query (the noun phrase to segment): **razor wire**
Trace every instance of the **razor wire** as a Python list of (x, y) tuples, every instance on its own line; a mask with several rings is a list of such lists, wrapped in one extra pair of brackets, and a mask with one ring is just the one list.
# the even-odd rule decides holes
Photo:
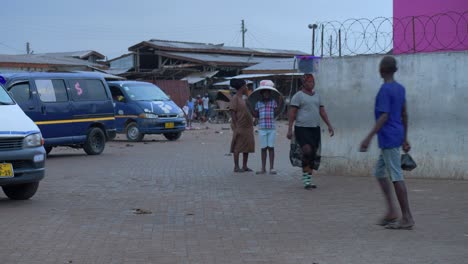
[(468, 11), (463, 12), (454, 12), (440, 13), (430, 16), (414, 16), (398, 18), (391, 18), (379, 17), (372, 19), (363, 18), (355, 19), (348, 19), (344, 21), (334, 21), (320, 22), (309, 26), (312, 30), (312, 55), (319, 56), (345, 56), (369, 54), (412, 53), (432, 51), (468, 50)]

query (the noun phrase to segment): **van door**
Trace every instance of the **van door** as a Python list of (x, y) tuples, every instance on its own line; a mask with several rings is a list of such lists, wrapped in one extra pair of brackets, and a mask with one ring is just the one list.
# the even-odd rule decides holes
[(36, 92), (32, 88), (29, 80), (14, 80), (9, 86), (7, 90), (11, 93), (14, 99), (30, 119), (36, 120), (39, 114), (40, 108), (37, 99)]
[(73, 135), (73, 110), (69, 99), (64, 79), (36, 79), (32, 82), (37, 92), (39, 109), (37, 109), (38, 115), (36, 119), (33, 119), (39, 127), (45, 139), (46, 145), (63, 144), (72, 144), (74, 140), (70, 137)]
[(101, 79), (67, 79), (72, 100), (74, 112), (74, 117), (77, 122), (75, 124), (75, 134), (79, 136), (86, 135), (91, 123), (102, 123), (107, 129), (114, 128), (114, 110), (110, 94), (107, 94), (106, 87)]
[(118, 132), (122, 132), (124, 131), (127, 119), (130, 117), (129, 114), (136, 114), (134, 113), (128, 113), (129, 106), (128, 108), (127, 104), (126, 99), (119, 86), (110, 84), (109, 88), (111, 92), (114, 103), (115, 115), (115, 125)]

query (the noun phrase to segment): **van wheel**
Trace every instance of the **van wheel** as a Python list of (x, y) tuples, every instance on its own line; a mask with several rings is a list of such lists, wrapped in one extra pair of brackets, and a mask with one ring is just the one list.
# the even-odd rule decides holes
[(46, 154), (48, 155), (51, 151), (53, 147), (49, 146), (48, 146), (46, 147), (45, 148)]
[(176, 132), (172, 133), (165, 133), (162, 135), (166, 136), (164, 137), (170, 141), (174, 141), (180, 138), (182, 133), (183, 132)]
[(142, 140), (145, 134), (141, 133), (136, 123), (134, 122), (130, 122), (126, 127), (126, 136), (129, 141), (137, 142)]
[(84, 151), (89, 155), (98, 155), (102, 153), (105, 147), (106, 138), (104, 132), (99, 128), (95, 127), (88, 129), (88, 132), (85, 144), (83, 146)]
[(35, 182), (31, 183), (21, 184), (15, 185), (11, 185), (3, 186), (2, 188), (6, 196), (13, 200), (26, 200), (32, 197), (36, 192), (38, 188), (39, 184), (39, 182)]

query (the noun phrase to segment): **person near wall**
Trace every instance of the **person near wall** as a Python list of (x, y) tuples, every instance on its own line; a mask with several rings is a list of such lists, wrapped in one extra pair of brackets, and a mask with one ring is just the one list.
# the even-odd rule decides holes
[[(246, 81), (240, 79), (231, 79), (230, 86), (237, 90), (237, 92), (231, 99), (229, 107), (232, 119), (231, 126), (233, 133), (230, 152), (233, 153), (234, 163), (234, 172), (251, 172), (252, 170), (247, 166), (249, 153), (254, 153), (255, 149), (255, 145), (253, 129), (253, 120), (245, 101), (243, 98), (247, 91)], [(243, 155), (243, 164), (241, 168), (239, 165), (239, 157), (241, 152)]]
[(312, 179), (312, 175), (316, 159), (317, 153), (321, 145), (321, 139), (320, 118), (326, 123), (330, 136), (334, 136), (334, 130), (329, 120), (322, 101), (319, 94), (315, 90), (315, 80), (312, 73), (307, 73), (303, 75), (303, 82), (302, 89), (293, 96), (290, 103), (289, 116), (289, 120), (287, 138), (291, 139), (294, 133), (295, 138), (302, 150), (302, 178), (305, 189), (316, 188), (317, 186)]
[[(402, 172), (400, 154), (400, 147), (402, 147), (404, 152), (409, 152), (411, 148), (407, 138), (408, 130), (408, 120), (405, 88), (400, 84), (394, 80), (394, 74), (397, 70), (397, 63), (394, 57), (390, 56), (385, 56), (381, 61), (379, 67), (380, 74), (384, 82), (381, 86), (376, 96), (374, 113), (376, 122), (372, 130), (361, 143), (360, 148), (361, 153), (367, 151), (373, 136), (377, 133), (380, 153), (374, 173), (374, 175), (377, 179), (386, 201), (387, 211), (385, 215), (378, 223), (388, 229), (412, 229), (415, 223), (410, 210), (408, 199), (407, 191)], [(386, 175), (387, 171), (393, 184), (400, 207), (402, 216), (400, 221), (398, 221), (398, 213), (391, 194), (391, 185), (389, 180)]]

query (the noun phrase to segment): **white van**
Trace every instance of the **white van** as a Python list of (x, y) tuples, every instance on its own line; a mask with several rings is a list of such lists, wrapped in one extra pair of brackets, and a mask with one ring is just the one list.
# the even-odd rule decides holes
[(1, 84), (2, 78), (0, 75), (0, 185), (8, 198), (16, 200), (23, 200), (31, 198), (36, 192), (39, 185), (39, 181), (43, 179), (45, 174), (45, 161), (46, 153), (43, 146), (44, 141), (38, 127), (21, 109), (4, 88)]

